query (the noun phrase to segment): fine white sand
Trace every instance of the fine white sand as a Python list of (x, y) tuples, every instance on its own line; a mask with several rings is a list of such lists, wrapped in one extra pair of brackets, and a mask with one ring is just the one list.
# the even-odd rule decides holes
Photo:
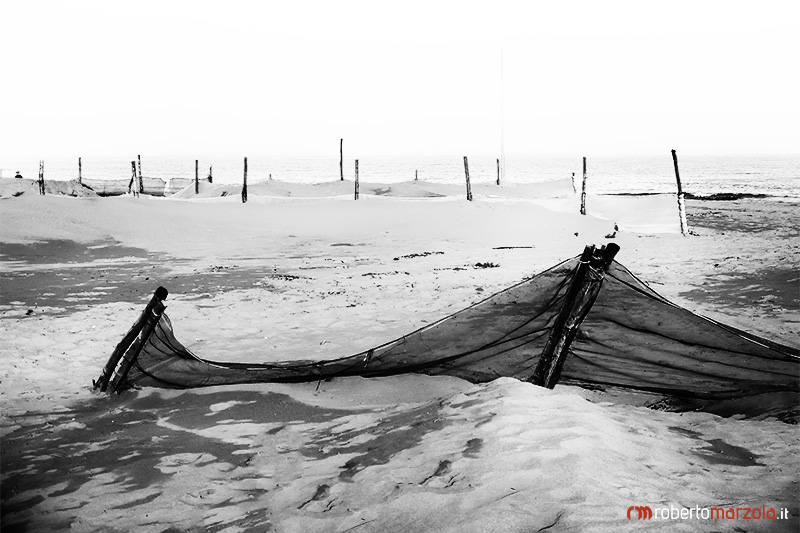
[[(798, 427), (772, 420), (735, 420), (707, 414), (659, 412), (596, 392), (558, 385), (553, 392), (505, 377), (481, 386), (446, 377), (405, 376), (370, 380), (351, 378), (311, 384), (219, 387), (188, 391), (141, 390), (110, 398), (91, 391), (91, 382), (158, 284), (172, 290), (167, 305), (178, 338), (205, 359), (257, 361), (346, 356), (405, 334), (582, 251), (585, 244), (606, 244), (609, 234), (622, 247), (617, 259), (663, 295), (696, 312), (793, 346), (800, 345), (797, 299), (800, 236), (792, 205), (769, 201), (687, 202), (695, 236), (678, 234), (675, 197), (588, 197), (588, 217), (576, 214), (580, 199), (563, 183), (525, 187), (475, 186), (475, 202), (465, 201), (462, 188), (423, 183), (361, 185), (361, 199), (352, 201), (352, 182), (306, 185), (269, 182), (249, 186), (249, 201), (242, 205), (239, 187), (207, 185), (195, 196), (193, 184), (173, 198), (80, 198), (0, 188), (3, 284), (0, 323), (3, 530), (146, 531), (617, 531), (627, 527), (663, 531), (797, 531)], [(790, 520), (662, 520), (630, 524), (625, 514), (631, 505), (687, 507), (771, 507), (791, 510)]]

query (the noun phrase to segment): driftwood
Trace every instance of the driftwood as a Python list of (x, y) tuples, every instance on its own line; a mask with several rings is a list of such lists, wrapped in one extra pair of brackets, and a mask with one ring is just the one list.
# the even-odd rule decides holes
[(529, 380), (534, 384), (552, 389), (559, 380), (563, 366), (581, 323), (589, 312), (598, 295), (607, 269), (619, 249), (616, 244), (611, 243), (596, 250), (594, 246), (586, 246), (569, 286), (560, 311), (553, 326), (533, 375)]

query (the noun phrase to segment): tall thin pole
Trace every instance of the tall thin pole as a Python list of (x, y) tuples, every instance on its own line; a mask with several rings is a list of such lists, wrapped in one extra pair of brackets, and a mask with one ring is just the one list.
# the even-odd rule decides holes
[(586, 215), (586, 206), (585, 208), (586, 200), (586, 191), (587, 169), (587, 161), (586, 157), (583, 157), (583, 171), (582, 186), (581, 203), (580, 212), (582, 215)]
[(467, 156), (464, 156), (464, 163), (466, 179), (467, 198), (468, 202), (473, 200), (471, 189), (470, 179), (468, 165), (468, 161)]
[(212, 166), (209, 166), (208, 182), (211, 183), (213, 183), (212, 169)]
[(500, 159), (497, 159), (497, 179), (496, 184), (499, 185), (500, 185), (501, 178), (500, 173)]
[(199, 162), (196, 158), (195, 165), (195, 194), (199, 194)]
[(342, 181), (344, 180), (343, 173), (343, 139), (340, 138), (340, 180)]
[(82, 182), (82, 166), (81, 157), (79, 157), (78, 160), (78, 184), (81, 184)]
[(500, 183), (500, 177), (505, 182), (506, 165), (504, 147), (504, 52), (501, 48), (501, 116), (501, 148), (500, 167), (498, 181), (498, 186)]
[(142, 170), (141, 163), (141, 156), (137, 154), (138, 166), (138, 192), (140, 193), (144, 193), (143, 180)]
[(244, 167), (243, 182), (243, 186), (241, 195), (242, 199), (242, 203), (246, 203), (247, 201), (247, 157), (244, 157)]
[(676, 151), (675, 149), (671, 150), (674, 166), (676, 176), (678, 195), (678, 204), (681, 232), (685, 237), (688, 233), (688, 224), (686, 219), (684, 195), (682, 188)]
[(354, 195), (354, 199), (357, 200), (359, 199), (359, 168), (358, 159), (356, 159), (355, 162), (355, 182)]

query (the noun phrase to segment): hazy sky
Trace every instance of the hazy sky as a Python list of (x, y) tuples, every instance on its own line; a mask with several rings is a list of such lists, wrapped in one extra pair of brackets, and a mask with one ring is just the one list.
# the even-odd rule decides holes
[(654, 155), (675, 148), (683, 154), (800, 153), (800, 59), (800, 5), (799, 1), (579, 2), (486, 2), (217, 1), (56, 2), (34, 1), (0, 2), (0, 156), (84, 156), (140, 153), (154, 155), (337, 155), (342, 136), (347, 155), (500, 155), (502, 102), (506, 155)]

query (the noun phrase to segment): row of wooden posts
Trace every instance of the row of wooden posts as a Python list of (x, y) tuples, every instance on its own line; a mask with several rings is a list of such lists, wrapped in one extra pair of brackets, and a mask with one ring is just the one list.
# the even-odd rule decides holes
[[(684, 236), (689, 233), (685, 210), (685, 201), (680, 176), (676, 150), (671, 150), (677, 184), (677, 196), (681, 232)], [(137, 161), (131, 161), (132, 175), (128, 188), (128, 193), (132, 192), (135, 197), (144, 192), (143, 178), (141, 167), (141, 156), (137, 155)], [(580, 211), (581, 215), (586, 215), (587, 158), (583, 157), (583, 168)], [(473, 201), (467, 156), (463, 156), (466, 184), (466, 197), (467, 201)], [(45, 195), (44, 174), (44, 160), (40, 160), (38, 184), (40, 194)], [(247, 202), (247, 159), (245, 156), (244, 166), (243, 186), (241, 196), (243, 204)], [(355, 172), (354, 199), (359, 200), (359, 180), (358, 159), (355, 159)], [(195, 160), (195, 194), (199, 194), (199, 160)], [(343, 162), (343, 139), (340, 139), (340, 179), (344, 181)], [(82, 162), (79, 156), (78, 161), (78, 183), (82, 183)], [(496, 184), (500, 186), (500, 159), (497, 159), (497, 177)], [(207, 181), (213, 184), (212, 169), (210, 165)], [(574, 174), (572, 174), (573, 187), (575, 191)], [(415, 170), (415, 180), (418, 180), (418, 172)]]

